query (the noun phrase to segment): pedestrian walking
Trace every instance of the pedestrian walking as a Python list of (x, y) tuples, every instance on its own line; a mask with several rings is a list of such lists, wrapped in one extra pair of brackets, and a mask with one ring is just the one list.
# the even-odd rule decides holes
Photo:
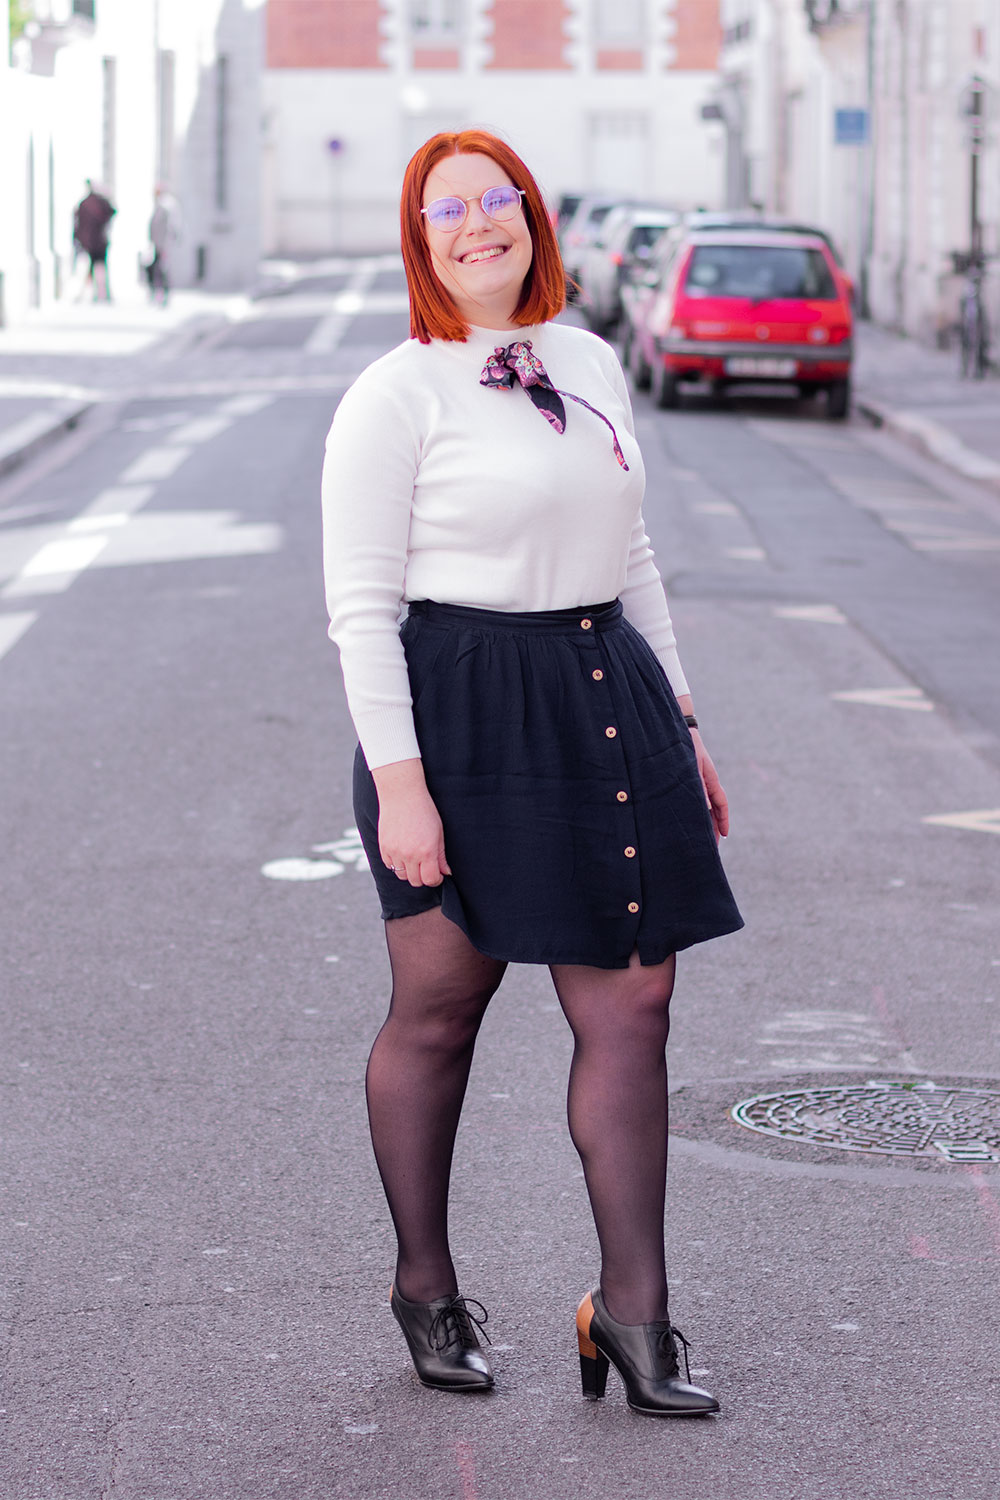
[(94, 300), (111, 301), (107, 264), (109, 241), (109, 227), (116, 210), (107, 197), (86, 179), (87, 193), (74, 210), (74, 242), (89, 259), (84, 286), (90, 284)]
[(155, 188), (155, 203), (149, 226), (149, 236), (152, 254), (147, 267), (151, 298), (165, 306), (169, 296), (173, 272), (173, 258), (176, 245), (180, 237), (180, 208), (177, 200), (164, 185), (160, 184)]
[(665, 1046), (677, 951), (743, 926), (716, 850), (729, 825), (726, 797), (701, 738), (641, 510), (644, 479), (623, 373), (610, 347), (588, 331), (553, 322), (565, 303), (563, 267), (539, 188), (519, 156), (488, 131), (436, 134), (410, 160), (402, 189), (402, 246), (411, 306), (411, 339), (368, 367), (343, 397), (329, 433), (323, 483), (325, 565), (331, 626), (360, 743), (355, 760), (355, 813), (381, 902), (392, 974), (391, 1004), (367, 1066), (367, 1097), (373, 1143), (399, 1246), (390, 1303), (423, 1383), (467, 1392), (491, 1388), (494, 1374), (477, 1334), (487, 1316), (481, 1304), (460, 1294), (448, 1243), (447, 1208), (452, 1152), (478, 1029), (509, 961), (547, 965), (576, 1043), (569, 1082), (569, 1129), (581, 1158), (602, 1252), (600, 1286), (585, 1296), (576, 1315), (584, 1395), (601, 1397), (612, 1361), (634, 1410), (659, 1417), (716, 1412), (715, 1396), (681, 1378), (668, 1305), (663, 1232), (667, 1129)]

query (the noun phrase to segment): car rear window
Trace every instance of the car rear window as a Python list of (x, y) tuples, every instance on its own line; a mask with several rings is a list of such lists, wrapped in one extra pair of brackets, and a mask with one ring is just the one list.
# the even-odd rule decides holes
[(817, 249), (794, 247), (771, 247), (721, 244), (696, 246), (688, 268), (684, 290), (688, 297), (733, 297), (757, 301), (791, 299), (835, 300), (838, 295), (834, 280), (822, 252)]
[(627, 253), (634, 255), (642, 249), (647, 249), (654, 245), (664, 232), (664, 226), (636, 225), (630, 230), (625, 247)]

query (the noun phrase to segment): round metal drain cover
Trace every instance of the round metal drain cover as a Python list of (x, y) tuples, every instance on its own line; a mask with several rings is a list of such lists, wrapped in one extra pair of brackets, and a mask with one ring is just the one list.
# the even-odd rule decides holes
[(807, 1089), (755, 1096), (732, 1107), (732, 1118), (749, 1129), (774, 1136), (839, 1149), (907, 1157), (922, 1157), (966, 1163), (1000, 1163), (1000, 1092), (974, 1088), (876, 1083)]

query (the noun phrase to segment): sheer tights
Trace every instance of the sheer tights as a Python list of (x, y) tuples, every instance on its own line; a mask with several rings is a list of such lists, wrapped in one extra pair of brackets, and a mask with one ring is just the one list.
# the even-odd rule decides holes
[(507, 965), (479, 954), (459, 928), (436, 908), (416, 916), (393, 919), (385, 923), (392, 976), (392, 992), (388, 1016), (374, 1044), (368, 1066), (366, 1084), (370, 1126), (376, 1158), (397, 1236), (398, 1250), (395, 1285), (402, 1298), (423, 1303), (458, 1292), (448, 1241), (448, 1190), (454, 1144), (478, 1030)]
[(601, 1287), (609, 1312), (616, 1321), (635, 1325), (668, 1317), (663, 1228), (667, 1149), (667, 1081), (665, 1051), (675, 968), (673, 956), (661, 965), (641, 967), (635, 954), (627, 970), (609, 970), (572, 965), (551, 966), (557, 995), (574, 1035), (575, 1045), (569, 1080), (568, 1113), (571, 1137), (581, 1159), (601, 1250)]
[[(389, 1014), (375, 1042), (367, 1073), (368, 1110), (375, 1153), (398, 1239), (396, 1289), (409, 1301), (430, 1301), (458, 1291), (448, 1240), (448, 1190), (454, 1143), (479, 1027), (507, 966), (480, 954), (439, 910), (386, 922), (393, 986)], [(643, 969), (635, 956), (625, 971), (563, 965), (551, 967), (556, 993), (576, 1039), (569, 1088), (569, 1129), (583, 1164), (602, 1254), (601, 1285), (611, 1316), (622, 1323), (643, 1323), (667, 1316), (663, 1236), (667, 1122), (665, 1048), (675, 960)]]

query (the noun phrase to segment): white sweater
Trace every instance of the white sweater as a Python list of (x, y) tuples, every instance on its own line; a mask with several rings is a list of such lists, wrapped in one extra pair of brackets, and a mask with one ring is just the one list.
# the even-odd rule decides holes
[[(563, 609), (621, 598), (626, 616), (655, 650), (677, 695), (687, 692), (667, 604), (641, 515), (644, 477), (624, 376), (607, 343), (579, 328), (549, 322), (513, 333), (473, 328), (467, 342), (409, 340), (370, 365), (344, 395), (329, 431), (323, 475), (324, 562), (331, 635), (340, 650), (348, 704), (370, 768), (419, 756), (399, 624), (403, 602), (426, 600), (510, 612)], [(611, 434), (604, 422), (576, 402), (566, 401), (566, 431), (558, 434), (521, 388), (491, 390), (478, 384), (486, 360), (495, 348), (527, 339), (556, 387), (584, 398), (612, 422), (629, 466), (627, 473), (615, 459)]]

